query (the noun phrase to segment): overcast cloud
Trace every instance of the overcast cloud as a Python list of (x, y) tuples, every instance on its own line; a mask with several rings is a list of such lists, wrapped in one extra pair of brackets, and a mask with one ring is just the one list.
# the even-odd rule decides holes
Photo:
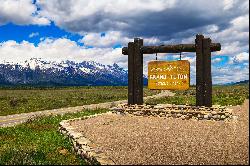
[[(116, 45), (127, 46), (128, 41), (133, 41), (133, 37), (140, 37), (144, 39), (145, 45), (171, 44), (184, 43), (194, 43), (195, 35), (201, 33), (211, 38), (213, 42), (220, 42), (223, 50), (213, 53), (213, 55), (218, 55), (213, 61), (213, 80), (218, 83), (225, 80), (228, 82), (238, 79), (249, 79), (249, 8), (249, 1), (247, 0), (183, 0), (134, 0), (132, 1), (124, 0), (38, 0), (34, 4), (32, 0), (0, 0), (0, 26), (9, 23), (20, 25), (29, 25), (48, 26), (52, 23), (68, 32), (77, 33), (83, 37), (78, 42), (65, 38), (52, 39), (41, 36), (41, 41), (36, 45), (28, 41), (18, 43), (15, 41), (5, 41), (0, 44), (0, 52), (1, 60), (10, 61), (20, 61), (34, 56), (53, 60), (63, 60), (68, 59), (80, 61), (83, 60), (91, 60), (106, 64), (117, 63), (127, 69), (127, 57), (121, 54), (121, 48), (112, 48)], [(184, 54), (183, 58), (191, 61), (192, 79), (195, 83), (195, 56), (192, 54)], [(154, 59), (154, 55), (149, 55), (144, 58), (144, 70), (146, 75), (148, 61)], [(219, 55), (227, 56), (229, 57), (224, 67), (215, 65), (221, 62)], [(166, 59), (166, 55), (159, 55), (161, 59)], [(81, 47), (77, 42), (85, 44)]]

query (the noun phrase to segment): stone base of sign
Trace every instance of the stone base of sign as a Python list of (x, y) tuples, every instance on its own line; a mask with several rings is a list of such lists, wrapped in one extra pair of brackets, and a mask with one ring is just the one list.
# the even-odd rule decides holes
[(69, 139), (73, 145), (73, 150), (84, 159), (89, 163), (87, 164), (94, 165), (98, 164), (105, 165), (114, 165), (115, 163), (108, 157), (103, 154), (105, 153), (103, 153), (96, 148), (93, 148), (97, 146), (95, 144), (88, 139), (81, 133), (74, 131), (74, 129), (70, 124), (71, 122), (91, 118), (102, 115), (104, 114), (97, 114), (99, 115), (95, 115), (78, 118), (67, 120), (63, 120), (59, 125), (59, 131), (64, 135), (69, 138)]
[(113, 113), (122, 114), (131, 114), (137, 116), (155, 116), (160, 117), (175, 118), (179, 118), (183, 120), (193, 119), (198, 120), (228, 120), (233, 119), (232, 110), (224, 106), (216, 105), (211, 106), (213, 107), (207, 107), (203, 106), (199, 107), (198, 106), (178, 105), (167, 104), (147, 105), (135, 105), (121, 104), (116, 107), (111, 108), (111, 109)]

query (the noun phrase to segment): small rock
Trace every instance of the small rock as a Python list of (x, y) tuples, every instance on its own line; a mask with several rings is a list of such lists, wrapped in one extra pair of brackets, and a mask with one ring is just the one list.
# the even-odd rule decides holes
[(221, 115), (220, 118), (222, 120), (223, 120), (227, 117), (225, 115)]
[(233, 121), (234, 120), (237, 120), (239, 118), (236, 116), (232, 116)]
[(213, 119), (218, 120), (220, 119), (220, 115), (215, 115), (215, 118)]
[(166, 117), (171, 117), (171, 114), (166, 114)]
[(211, 113), (212, 115), (216, 115), (218, 113), (216, 111), (212, 111)]
[(183, 114), (181, 117), (182, 120), (185, 120), (186, 118), (185, 114), (184, 116)]
[(210, 113), (208, 114), (207, 114), (209, 119), (212, 118), (212, 114)]
[(219, 105), (212, 105), (212, 108), (219, 108), (221, 106)]
[(77, 140), (77, 144), (82, 145), (87, 145), (92, 142), (89, 141), (89, 140), (84, 137), (81, 138)]
[(176, 114), (171, 114), (172, 117), (175, 118), (177, 117)]
[(136, 111), (138, 112), (134, 112), (133, 114), (138, 116), (142, 116), (143, 114), (143, 112), (141, 111)]
[(179, 113), (176, 115), (178, 118), (182, 116), (183, 115)]
[(230, 114), (232, 113), (233, 109), (231, 109), (227, 108), (226, 111), (227, 112)]
[(156, 109), (165, 108), (161, 105), (157, 105), (153, 107)]
[(126, 114), (123, 112), (116, 112), (117, 115), (125, 116)]
[(200, 120), (203, 119), (203, 115), (199, 114), (198, 114), (197, 118)]
[(208, 119), (210, 117), (208, 115), (204, 115), (204, 119)]

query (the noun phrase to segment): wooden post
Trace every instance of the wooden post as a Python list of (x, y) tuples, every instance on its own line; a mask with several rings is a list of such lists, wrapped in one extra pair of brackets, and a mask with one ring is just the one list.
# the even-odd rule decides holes
[(203, 99), (204, 89), (203, 71), (203, 46), (202, 42), (204, 37), (203, 35), (196, 35), (195, 43), (196, 47), (196, 106), (202, 106), (204, 103)]
[(135, 38), (134, 41), (134, 104), (138, 104), (139, 105), (143, 104), (143, 55), (141, 51), (141, 47), (143, 46), (143, 39)]
[(128, 45), (128, 104), (134, 104), (134, 44), (133, 42), (129, 42)]
[(122, 47), (122, 54), (128, 55), (128, 104), (143, 104), (143, 53), (147, 54), (158, 53), (164, 53), (187, 52), (196, 52), (196, 106), (203, 106), (212, 107), (212, 86), (211, 63), (211, 51), (220, 51), (221, 47), (220, 43), (211, 43), (211, 39), (207, 38), (204, 38), (204, 35), (196, 35), (195, 44), (184, 44), (172, 45), (150, 46), (143, 46), (143, 39), (135, 38), (133, 42), (129, 42), (127, 47)]
[(211, 40), (210, 38), (206, 38), (204, 39), (203, 40), (203, 76), (204, 86), (203, 101), (203, 105), (209, 107), (213, 106), (212, 105), (212, 84), (211, 67), (211, 53), (210, 48)]

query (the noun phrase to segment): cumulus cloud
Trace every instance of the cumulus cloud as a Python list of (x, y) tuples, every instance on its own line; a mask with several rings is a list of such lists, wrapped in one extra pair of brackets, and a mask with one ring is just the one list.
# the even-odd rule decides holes
[[(140, 37), (145, 38), (145, 43), (153, 44), (158, 43), (169, 43), (194, 42), (194, 36), (198, 33), (202, 33), (212, 38), (213, 40), (222, 44), (222, 51), (217, 54), (228, 54), (232, 55), (236, 53), (243, 52), (248, 50), (249, 22), (249, 0), (225, 0), (221, 1), (213, 0), (208, 1), (194, 0), (145, 0), (134, 0), (132, 4), (125, 0), (99, 0), (98, 2), (91, 0), (38, 0), (33, 5), (31, 0), (22, 0), (18, 1), (10, 0), (5, 0), (0, 5), (0, 25), (9, 22), (13, 22), (17, 24), (48, 24), (51, 20), (58, 26), (67, 31), (76, 33), (85, 36), (82, 40), (84, 43), (98, 47), (107, 47), (112, 46), (116, 42), (120, 43), (124, 46), (127, 41), (135, 37)], [(105, 37), (101, 38), (98, 34), (102, 32), (108, 33)], [(22, 5), (22, 11), (18, 10)]]
[(232, 59), (234, 63), (241, 63), (245, 62), (245, 63), (249, 61), (249, 53), (247, 52), (243, 52), (241, 53), (240, 53), (234, 56)]
[(234, 82), (236, 82), (249, 79), (249, 65), (241, 67), (242, 66), (235, 66), (229, 65), (224, 67), (216, 68), (217, 67), (212, 68), (212, 75), (213, 83), (218, 84)]
[[(228, 64), (230, 67), (236, 65), (245, 67), (240, 69), (233, 68), (231, 73), (229, 67), (217, 68), (213, 66), (213, 78), (215, 82), (226, 81), (218, 78), (222, 76), (229, 81), (234, 80), (238, 73), (240, 79), (247, 79), (249, 54), (249, 0), (225, 0), (221, 1), (215, 0), (206, 1), (200, 0), (133, 0), (133, 2), (122, 0), (100, 0), (96, 1), (90, 0), (38, 0), (33, 5), (31, 0), (22, 0), (18, 1), (10, 0), (2, 0), (0, 7), (0, 25), (10, 22), (20, 25), (34, 24), (45, 25), (53, 21), (55, 25), (69, 32), (77, 33), (83, 36), (78, 42), (84, 43), (84, 46), (80, 46), (74, 41), (64, 38), (55, 39), (43, 38), (37, 46), (31, 43), (27, 42), (16, 43), (15, 41), (7, 41), (0, 44), (0, 54), (1, 58), (16, 60), (19, 59), (26, 59), (30, 57), (36, 56), (48, 59), (59, 60), (67, 59), (78, 60), (94, 60), (104, 64), (117, 63), (123, 67), (127, 68), (127, 56), (121, 55), (121, 48), (113, 49), (114, 46), (118, 44), (125, 46), (136, 37), (140, 37), (144, 39), (144, 45), (150, 45), (189, 43), (194, 43), (196, 34), (201, 33), (211, 38), (213, 42), (220, 42), (222, 46), (222, 50), (211, 55), (225, 55), (229, 56)], [(191, 81), (195, 79), (195, 54), (186, 54), (182, 58), (191, 61)], [(156, 57), (153, 55), (144, 55), (144, 73), (147, 73), (147, 63)], [(157, 55), (164, 60), (165, 53)], [(221, 58), (215, 58), (212, 62), (219, 62)], [(23, 7), (20, 11), (20, 3)], [(105, 35), (101, 35), (104, 31)], [(93, 46), (90, 48), (85, 46)]]
[(129, 36), (151, 36), (155, 35), (165, 40), (174, 36), (174, 34), (189, 29), (194, 29), (207, 26), (216, 23), (213, 29), (225, 29), (229, 20), (243, 14), (247, 14), (249, 9), (244, 6), (248, 4), (245, 2), (232, 0), (230, 1), (222, 1), (212, 0), (208, 1), (192, 0), (187, 1), (185, 0), (146, 0), (134, 0), (132, 4), (125, 0), (101, 0), (97, 2), (90, 0), (78, 1), (68, 0), (38, 0), (37, 4), (42, 10), (38, 12), (43, 16), (44, 16), (54, 21), (59, 26), (69, 31), (81, 33), (91, 32), (114, 31), (120, 31), (127, 34)]
[(0, 43), (0, 62), (12, 62), (16, 63), (24, 61), (31, 58), (41, 58), (46, 60), (57, 61), (72, 60), (77, 62), (84, 61), (95, 61), (104, 64), (111, 64), (116, 63), (127, 69), (127, 57), (121, 54), (121, 48), (115, 48), (117, 49), (109, 48), (88, 48), (84, 46), (80, 46), (74, 41), (65, 38), (53, 39), (47, 38), (43, 40), (36, 46), (32, 43), (25, 41), (20, 42), (22, 43), (18, 43), (12, 40)]
[[(49, 38), (46, 38), (36, 45), (36, 46), (32, 43), (25, 41), (18, 43), (15, 41), (9, 41), (0, 43), (0, 62), (13, 62), (18, 63), (26, 60), (32, 58), (41, 58), (47, 60), (61, 62), (59, 61), (72, 60), (77, 62), (86, 61), (95, 61), (106, 65), (116, 63), (123, 68), (127, 69), (127, 56), (121, 54), (121, 48), (88, 48), (84, 46), (80, 46), (74, 41), (72, 41), (66, 38), (53, 39)], [(227, 82), (244, 80), (249, 78), (248, 70), (249, 66), (247, 62), (249, 58), (249, 54), (245, 52), (235, 55), (232, 60), (234, 60), (232, 64), (228, 63), (228, 65), (221, 67), (212, 66), (213, 83), (223, 83)], [(191, 84), (195, 84), (196, 60), (195, 55), (185, 54), (181, 56), (183, 60), (188, 60), (190, 64)], [(145, 55), (143, 63), (144, 65), (144, 74), (147, 75), (147, 67), (148, 62), (155, 59), (155, 55)], [(166, 56), (171, 57), (171, 55), (173, 59), (178, 59), (179, 55), (172, 54), (170, 55), (161, 54), (158, 56), (159, 60), (164, 60)], [(235, 64), (240, 62), (244, 63), (243, 67), (235, 65)]]
[[(84, 36), (80, 41), (81, 42), (85, 44), (83, 45), (90, 46), (103, 48), (108, 47), (112, 47), (116, 45), (116, 44), (120, 44), (124, 46), (125, 46), (130, 42), (134, 40), (133, 38), (129, 38), (125, 36), (120, 32), (116, 31), (108, 31), (110, 32), (102, 33), (89, 33), (85, 35)], [(157, 38), (155, 37), (151, 37), (149, 38), (144, 38), (144, 44), (147, 45), (153, 45), (158, 43), (161, 41)]]
[(85, 45), (97, 47), (112, 47), (118, 43), (124, 45), (130, 41), (132, 40), (124, 36), (119, 32), (115, 31), (111, 31), (104, 34), (105, 35), (98, 33), (89, 33), (84, 36), (80, 41), (81, 42), (85, 44)]
[(15, 24), (22, 25), (32, 24), (41, 25), (46, 25), (50, 24), (50, 21), (45, 17), (43, 17), (37, 14), (37, 9), (36, 5), (32, 3), (32, 0), (1, 0), (0, 5), (0, 25), (3, 25), (11, 22)]

